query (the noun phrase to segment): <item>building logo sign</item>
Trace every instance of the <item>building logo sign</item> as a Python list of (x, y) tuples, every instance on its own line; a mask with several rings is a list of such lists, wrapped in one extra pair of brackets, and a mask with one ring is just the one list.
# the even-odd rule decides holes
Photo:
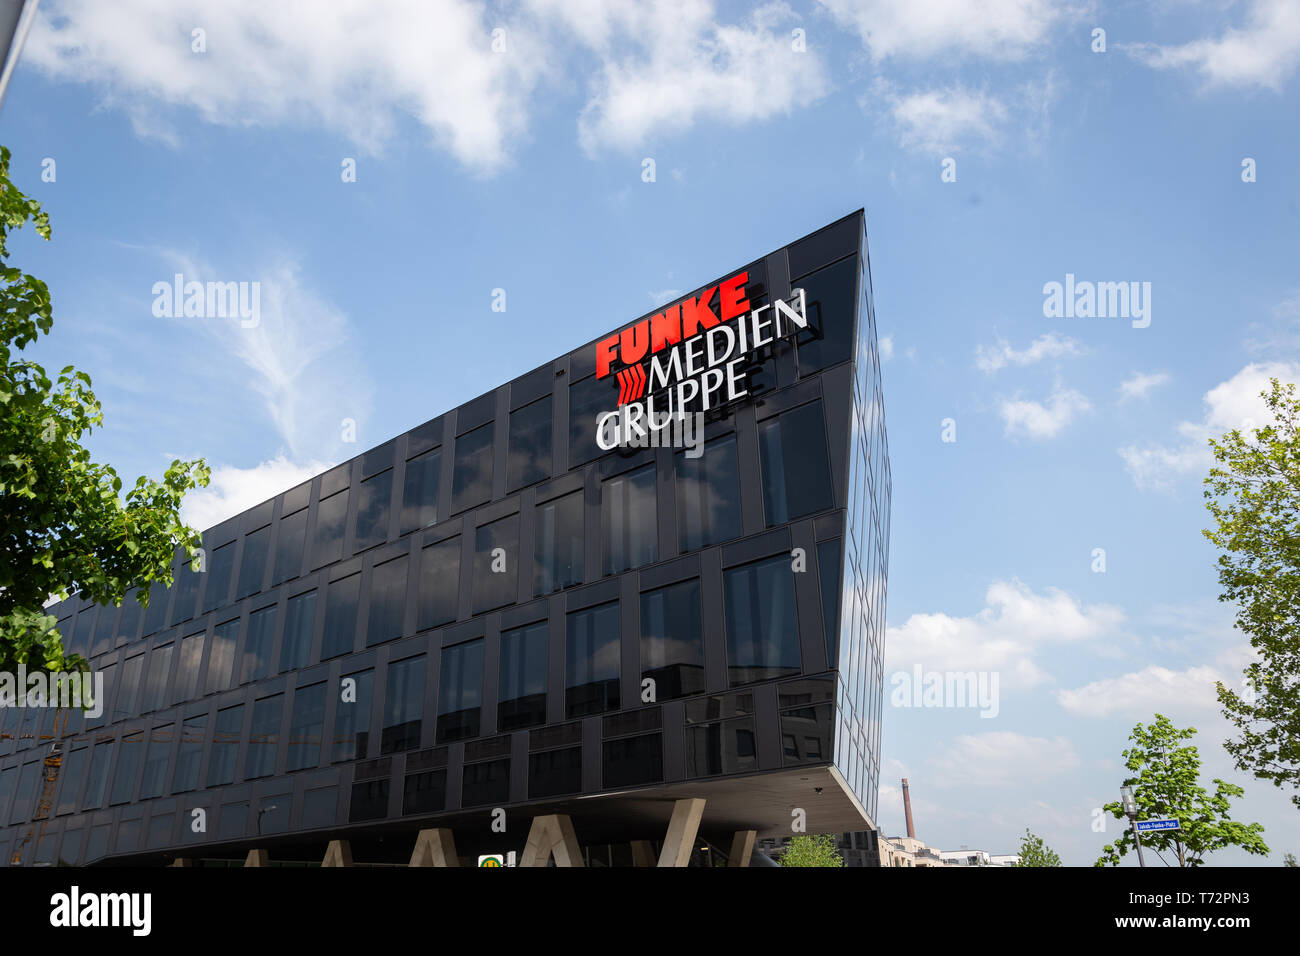
[(605, 452), (619, 447), (657, 445), (654, 433), (677, 423), (685, 423), (691, 413), (705, 413), (739, 401), (750, 395), (748, 377), (775, 342), (790, 337), (808, 326), (804, 289), (795, 289), (789, 299), (751, 309), (746, 287), (749, 272), (742, 272), (597, 343), (597, 379), (614, 374), (619, 386), (618, 408), (596, 415), (597, 444)]

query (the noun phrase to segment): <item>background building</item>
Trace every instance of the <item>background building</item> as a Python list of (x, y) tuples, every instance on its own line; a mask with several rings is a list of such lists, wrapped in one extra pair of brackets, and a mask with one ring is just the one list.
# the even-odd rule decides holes
[[(863, 212), (858, 212), (724, 276), (619, 332), (619, 357), (646, 352), (645, 333), (681, 318), (683, 360), (691, 354), (691, 317), (705, 330), (743, 300), (735, 324), (802, 289), (809, 327), (762, 349), (746, 371), (747, 396), (709, 411), (702, 458), (668, 447), (601, 451), (596, 420), (621, 405), (646, 365), (607, 363), (612, 335), (577, 349), (206, 531), (202, 574), (178, 559), (173, 588), (154, 587), (147, 612), (129, 595), (120, 609), (70, 599), (53, 607), (67, 644), (106, 676), (105, 714), (57, 725), (53, 710), (6, 708), (0, 718), (0, 861), (28, 864), (242, 860), (252, 850), (274, 860), (320, 861), (330, 840), (345, 840), (356, 861), (406, 863), (421, 830), (446, 835), (462, 858), (521, 849), (535, 818), (567, 817), (588, 864), (638, 862), (661, 847), (676, 812), (689, 832), (683, 847), (695, 863), (746, 857), (755, 837), (789, 834), (793, 813), (804, 813), (808, 832), (859, 832), (874, 827), (879, 767), (882, 660), (891, 485)], [(479, 354), (437, 358), (492, 368), (491, 334)], [(506, 832), (493, 829), (494, 808), (505, 809)]]

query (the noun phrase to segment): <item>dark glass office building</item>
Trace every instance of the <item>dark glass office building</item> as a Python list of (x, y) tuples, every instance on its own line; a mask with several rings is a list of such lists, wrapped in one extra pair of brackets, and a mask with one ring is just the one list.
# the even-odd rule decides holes
[[(52, 709), (0, 709), (0, 866), (239, 859), (261, 847), (275, 860), (320, 860), (328, 840), (348, 839), (358, 862), (404, 862), (420, 829), (449, 828), (463, 856), (522, 848), (533, 816), (567, 813), (584, 848), (661, 839), (676, 799), (703, 798), (702, 841), (752, 828), (762, 837), (786, 835), (802, 809), (808, 833), (862, 831), (874, 826), (879, 768), (883, 638), (891, 485), (864, 218), (861, 211), (713, 280), (696, 291), (206, 531), (199, 574), (179, 559), (173, 588), (154, 587), (145, 611), (131, 593), (119, 609), (70, 599), (53, 607), (66, 643), (106, 678), (103, 715), (74, 714), (59, 728)], [(700, 413), (702, 446), (605, 447), (632, 404)], [(505, 809), (506, 833), (492, 828), (494, 808)]]

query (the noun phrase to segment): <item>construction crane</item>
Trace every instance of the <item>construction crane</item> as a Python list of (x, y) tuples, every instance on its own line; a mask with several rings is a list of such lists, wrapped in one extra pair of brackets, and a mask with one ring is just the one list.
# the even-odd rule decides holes
[[(54, 794), (62, 764), (63, 753), (61, 743), (59, 739), (68, 717), (68, 711), (61, 707), (56, 710), (51, 746), (44, 760), (40, 796), (32, 822), (27, 832), (16, 844), (11, 857), (10, 866), (21, 866), (23, 852), (27, 845), (37, 841), (44, 834), (52, 807)], [(4, 734), (3, 738), (13, 735)]]

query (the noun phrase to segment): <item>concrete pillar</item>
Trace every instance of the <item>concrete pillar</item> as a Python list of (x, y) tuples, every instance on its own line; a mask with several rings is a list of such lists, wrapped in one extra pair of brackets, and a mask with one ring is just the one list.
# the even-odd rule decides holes
[(322, 867), (350, 867), (354, 864), (350, 847), (350, 842), (346, 840), (331, 840), (328, 845), (326, 853), (322, 863)]
[(741, 830), (734, 833), (728, 867), (748, 867), (756, 840), (756, 830)]
[(460, 860), (457, 854), (452, 830), (445, 828), (420, 830), (409, 865), (413, 867), (456, 867), (460, 865)]
[(249, 851), (244, 866), (247, 867), (265, 867), (269, 866), (269, 852), (264, 849), (254, 849)]
[(655, 858), (651, 841), (643, 840), (631, 841), (632, 858), (634, 867), (655, 867)]
[(545, 867), (553, 854), (558, 867), (584, 867), (584, 862), (571, 819), (568, 815), (545, 815), (535, 817), (532, 822), (524, 851), (519, 863), (519, 867)]
[(687, 867), (706, 801), (702, 798), (688, 798), (675, 801), (666, 837), (658, 862), (658, 867)]
[(174, 868), (192, 868), (192, 861), (188, 858), (176, 858), (170, 866)]

